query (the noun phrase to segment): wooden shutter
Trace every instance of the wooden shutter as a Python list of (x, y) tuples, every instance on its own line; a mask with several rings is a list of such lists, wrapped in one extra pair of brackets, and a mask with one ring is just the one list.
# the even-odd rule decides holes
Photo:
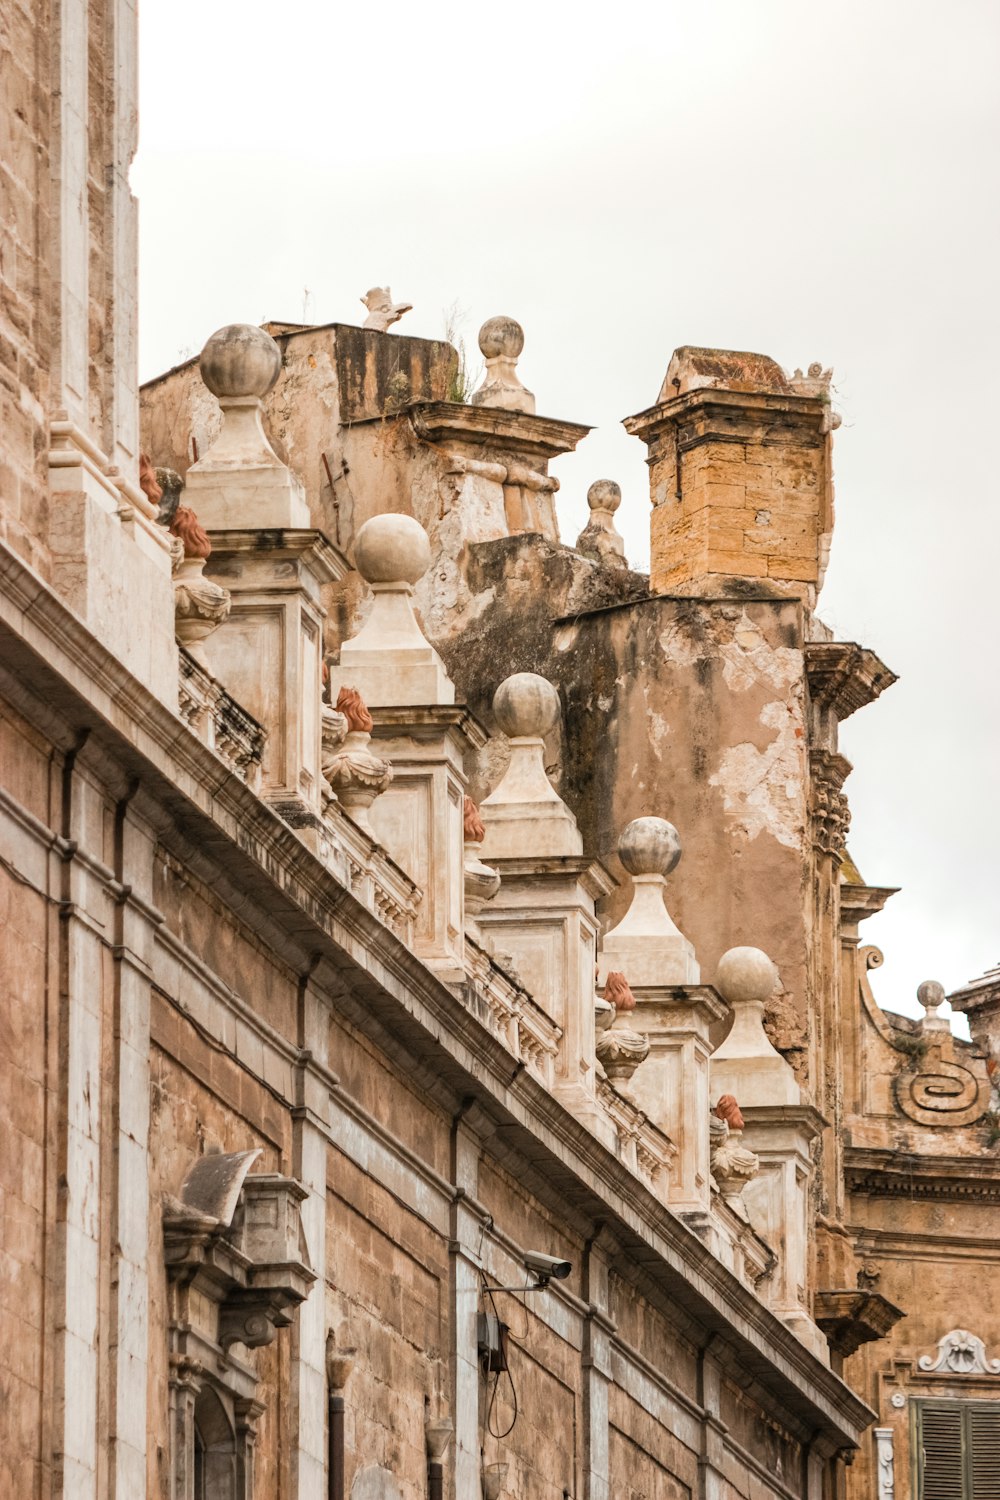
[(972, 1500), (1000, 1500), (1000, 1401), (993, 1403), (984, 1403), (971, 1406), (969, 1412), (969, 1445), (971, 1452)]
[[(922, 1453), (921, 1471), (922, 1483), (919, 1500), (969, 1500), (964, 1480), (963, 1441), (963, 1403), (953, 1402), (936, 1405), (921, 1402), (919, 1436)], [(992, 1500), (1000, 1500), (995, 1494)]]

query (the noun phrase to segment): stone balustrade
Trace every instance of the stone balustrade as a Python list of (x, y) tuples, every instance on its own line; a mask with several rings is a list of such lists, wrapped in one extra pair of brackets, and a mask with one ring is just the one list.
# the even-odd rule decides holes
[(180, 716), (235, 774), (255, 791), (259, 790), (265, 730), (212, 676), (203, 670), (183, 646), (179, 651), (178, 711)]

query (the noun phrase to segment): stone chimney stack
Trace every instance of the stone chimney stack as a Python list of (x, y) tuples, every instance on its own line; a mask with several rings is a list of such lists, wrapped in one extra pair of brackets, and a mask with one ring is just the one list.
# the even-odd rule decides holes
[(830, 411), (830, 372), (815, 364), (789, 378), (772, 359), (758, 354), (684, 346), (673, 352), (656, 406), (624, 420), (626, 429), (647, 443), (651, 500), (651, 587), (654, 592), (708, 596), (727, 593), (733, 579), (767, 580), (813, 607), (823, 579), (833, 528), (831, 432), (840, 422)]

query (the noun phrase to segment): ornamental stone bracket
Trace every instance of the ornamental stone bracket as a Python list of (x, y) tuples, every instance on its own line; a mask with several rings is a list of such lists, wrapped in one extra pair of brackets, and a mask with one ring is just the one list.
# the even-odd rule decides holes
[(897, 681), (897, 677), (873, 651), (853, 642), (816, 641), (806, 643), (804, 655), (811, 702), (821, 713), (830, 712), (840, 722), (874, 701)]
[(810, 788), (809, 807), (813, 845), (818, 852), (832, 855), (840, 862), (844, 857), (847, 833), (850, 823), (850, 813), (847, 799), (841, 788), (852, 768), (850, 762), (842, 755), (825, 750), (813, 750), (810, 754)]
[(1000, 1376), (1000, 1359), (988, 1358), (984, 1341), (967, 1330), (954, 1329), (942, 1337), (938, 1342), (936, 1354), (924, 1355), (919, 1358), (918, 1367), (921, 1372), (953, 1375), (980, 1375)]
[(813, 1313), (815, 1321), (827, 1338), (832, 1350), (843, 1358), (848, 1357), (864, 1344), (884, 1338), (906, 1314), (881, 1295), (864, 1289), (818, 1291), (814, 1298)]

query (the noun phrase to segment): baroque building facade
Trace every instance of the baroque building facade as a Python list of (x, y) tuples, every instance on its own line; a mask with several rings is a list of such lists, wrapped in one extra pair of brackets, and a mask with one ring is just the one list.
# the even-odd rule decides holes
[(834, 528), (830, 372), (787, 373), (765, 356), (684, 346), (672, 355), (656, 402), (624, 422), (649, 455), (651, 574), (630, 570), (615, 524), (619, 487), (598, 479), (576, 547), (559, 540), (554, 461), (586, 439), (585, 425), (539, 414), (517, 371), (524, 333), (510, 317), (483, 325), (483, 385), (460, 401), (453, 348), (388, 330), (407, 310), (383, 287), (367, 293), (367, 326), (232, 325), (139, 394), (135, 361), (134, 10), (122, 0), (61, 0), (5, 13), (10, 85), (5, 94), (0, 511), (0, 910), (3, 919), (1, 1493), (36, 1500), (309, 1500), (522, 1497), (526, 1500), (993, 1500), (1000, 1492), (1000, 1299), (997, 1295), (1000, 976), (994, 971), (949, 998), (970, 1019), (971, 1043), (953, 1037), (933, 981), (921, 986), (919, 1023), (879, 1009), (868, 976), (883, 960), (860, 931), (894, 891), (866, 884), (850, 857), (840, 721), (874, 703), (895, 677), (869, 646), (834, 639), (816, 609)]

